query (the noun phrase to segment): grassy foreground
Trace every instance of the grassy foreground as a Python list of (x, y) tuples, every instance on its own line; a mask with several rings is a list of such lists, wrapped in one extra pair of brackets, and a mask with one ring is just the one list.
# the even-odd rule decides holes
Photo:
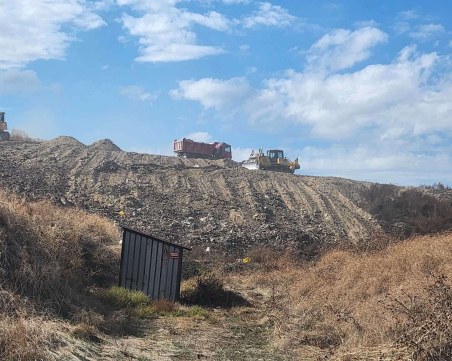
[(118, 275), (120, 234), (116, 226), (106, 219), (70, 208), (56, 208), (48, 202), (28, 203), (13, 195), (0, 190), (0, 359), (9, 360), (213, 360), (452, 360), (452, 233), (416, 237), (373, 253), (334, 251), (327, 253), (316, 262), (300, 264), (288, 254), (281, 254), (269, 249), (255, 249), (248, 254), (251, 262), (208, 265), (201, 264), (200, 273), (182, 284), (184, 303), (152, 302), (139, 292), (129, 292), (114, 286)]

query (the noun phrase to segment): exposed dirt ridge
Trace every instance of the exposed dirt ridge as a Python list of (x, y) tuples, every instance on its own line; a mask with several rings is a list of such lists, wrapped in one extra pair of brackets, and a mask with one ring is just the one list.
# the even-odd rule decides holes
[[(111, 140), (100, 140), (88, 146), (70, 137), (59, 137), (49, 141), (37, 143), (0, 142), (0, 179), (2, 185), (30, 199), (50, 199), (64, 205), (73, 205), (103, 214), (120, 222), (187, 245), (208, 245), (212, 248), (242, 249), (255, 244), (268, 244), (284, 247), (295, 247), (306, 252), (323, 246), (339, 244), (361, 244), (370, 240), (377, 233), (382, 231), (377, 221), (368, 213), (358, 206), (363, 189), (368, 188), (368, 183), (335, 178), (306, 176), (247, 170), (232, 162), (220, 160), (184, 159), (173, 157), (143, 154), (122, 151)], [(124, 218), (119, 214), (121, 210), (125, 213)]]

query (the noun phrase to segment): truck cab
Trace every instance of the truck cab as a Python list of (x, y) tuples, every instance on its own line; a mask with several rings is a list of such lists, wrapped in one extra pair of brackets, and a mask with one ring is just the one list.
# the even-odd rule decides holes
[(218, 158), (231, 159), (232, 157), (231, 145), (230, 145), (226, 143), (218, 143), (216, 146), (216, 152), (215, 156)]

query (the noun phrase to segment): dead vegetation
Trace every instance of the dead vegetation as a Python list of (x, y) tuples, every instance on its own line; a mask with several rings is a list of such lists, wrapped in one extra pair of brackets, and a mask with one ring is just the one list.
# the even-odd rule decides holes
[(327, 359), (342, 360), (391, 360), (395, 359), (434, 360), (445, 360), (450, 358), (452, 325), (450, 312), (451, 308), (452, 250), (452, 234), (448, 233), (440, 235), (417, 237), (389, 247), (383, 251), (367, 254), (342, 251), (333, 251), (325, 255), (316, 264), (298, 265), (286, 255), (278, 258), (276, 270), (274, 260), (270, 261), (273, 271), (266, 271), (264, 266), (261, 271), (244, 271), (233, 280), (245, 293), (250, 292), (260, 295), (265, 313), (272, 323), (275, 342), (283, 349), (297, 351), (300, 358), (308, 352)]
[(117, 228), (111, 223), (103, 218), (74, 209), (70, 211), (55, 207), (48, 202), (29, 203), (3, 191), (0, 194), (0, 245), (1, 249), (0, 262), (1, 277), (3, 289), (20, 296), (33, 298), (35, 307), (53, 310), (56, 314), (68, 316), (83, 303), (83, 294), (87, 292), (88, 287), (115, 281), (115, 277), (119, 256), (117, 251), (110, 247), (117, 244), (120, 238)]
[(10, 140), (12, 141), (21, 142), (25, 142), (29, 143), (31, 142), (35, 143), (39, 142), (39, 140), (31, 137), (26, 132), (21, 130), (13, 129), (11, 133)]
[(0, 356), (2, 360), (9, 361), (18, 360), (22, 361), (31, 360), (41, 360), (45, 359), (44, 347), (52, 342), (52, 334), (41, 328), (42, 320), (38, 318), (32, 318), (20, 316), (11, 316), (2, 314), (0, 317)]
[(82, 309), (92, 307), (92, 298), (88, 288), (100, 284), (107, 284), (115, 277), (118, 260), (118, 253), (110, 247), (118, 241), (119, 237), (117, 228), (107, 220), (75, 209), (69, 211), (54, 207), (48, 202), (29, 203), (5, 191), (0, 192), (0, 358), (7, 360), (38, 360), (44, 358), (45, 350), (52, 342), (52, 334), (42, 327), (46, 319), (53, 318), (73, 319)]
[(399, 239), (404, 239), (416, 234), (429, 234), (448, 230), (452, 230), (452, 216), (451, 189), (439, 183), (430, 187), (412, 188), (405, 189), (393, 185), (383, 184), (373, 184), (363, 192), (362, 207), (379, 220), (385, 231)]
[(425, 297), (421, 297), (413, 294), (407, 294), (404, 298), (396, 299), (392, 305), (392, 309), (399, 320), (402, 321), (399, 330), (399, 334), (398, 343), (409, 350), (413, 359), (425, 361), (436, 360), (448, 360), (452, 359), (452, 288), (449, 280), (443, 275), (435, 276), (433, 281), (427, 288), (427, 293)]

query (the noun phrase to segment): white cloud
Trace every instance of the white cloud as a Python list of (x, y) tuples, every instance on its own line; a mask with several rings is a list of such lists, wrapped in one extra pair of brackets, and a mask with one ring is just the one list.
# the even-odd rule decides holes
[(411, 28), (411, 26), (408, 22), (404, 21), (399, 21), (395, 23), (394, 28), (396, 34), (403, 34), (409, 32)]
[(131, 85), (120, 88), (120, 94), (130, 99), (144, 101), (150, 102), (152, 103), (157, 97), (156, 95), (151, 93), (147, 91), (143, 87), (135, 85)]
[(250, 45), (246, 44), (241, 45), (239, 46), (239, 50), (242, 52), (248, 52), (250, 48)]
[(0, 69), (25, 66), (29, 62), (39, 59), (62, 59), (69, 43), (75, 39), (62, 28), (68, 26), (84, 30), (96, 29), (106, 23), (91, 9), (92, 3), (85, 0), (35, 0), (31, 2), (27, 0), (8, 1), (8, 5), (0, 6)]
[(418, 26), (414, 31), (411, 31), (409, 35), (413, 38), (419, 40), (427, 40), (432, 38), (433, 37), (446, 31), (443, 25), (439, 24), (426, 24)]
[(380, 26), (379, 23), (374, 20), (365, 20), (363, 21), (359, 21), (354, 23), (354, 26), (358, 28), (362, 28), (367, 27), (377, 28)]
[(257, 67), (251, 66), (249, 67), (247, 67), (246, 72), (247, 75), (256, 73), (258, 71)]
[(135, 17), (128, 14), (123, 14), (122, 19), (123, 26), (127, 29), (132, 36), (138, 37), (140, 46), (140, 55), (136, 60), (142, 62), (161, 62), (182, 61), (202, 58), (208, 56), (221, 54), (226, 51), (220, 46), (198, 45), (196, 33), (192, 29), (194, 25), (200, 25), (218, 31), (225, 31), (229, 29), (231, 21), (215, 10), (205, 14), (194, 13), (177, 7), (178, 1), (172, 0), (161, 1), (129, 0), (118, 0), (118, 4), (132, 6), (142, 13), (142, 17)]
[(261, 25), (270, 26), (275, 26), (282, 27), (289, 26), (296, 18), (290, 14), (289, 14), (288, 10), (280, 6), (274, 5), (268, 2), (261, 2), (259, 5), (259, 9), (255, 11), (249, 16), (245, 17), (242, 21), (243, 26), (246, 28), (250, 28)]
[[(172, 62), (192, 60), (222, 54), (226, 52), (225, 48), (221, 45), (215, 44), (200, 44), (196, 31), (196, 26), (201, 26), (213, 31), (226, 32), (232, 32), (241, 26), (245, 29), (255, 27), (259, 25), (282, 27), (289, 25), (296, 19), (286, 9), (267, 2), (258, 2), (258, 9), (241, 19), (229, 18), (219, 12), (211, 10), (205, 13), (193, 12), (186, 7), (178, 6), (186, 2), (181, 0), (117, 0), (118, 5), (128, 8), (121, 18), (123, 26), (132, 37), (138, 38), (139, 48), (139, 55), (135, 60), (141, 62)], [(216, 3), (245, 5), (252, 2), (247, 0), (205, 0), (201, 3), (212, 8)], [(120, 37), (120, 41), (126, 43), (125, 37)]]
[(402, 20), (414, 20), (419, 18), (421, 16), (414, 10), (406, 10), (408, 11), (403, 11), (399, 13), (397, 17)]
[(314, 69), (336, 70), (349, 68), (357, 63), (366, 59), (371, 55), (370, 51), (375, 45), (383, 43), (387, 41), (387, 34), (374, 27), (364, 27), (354, 31), (339, 29), (325, 35), (310, 47), (307, 57), (308, 66)]
[(350, 147), (334, 145), (328, 148), (321, 148), (307, 147), (303, 149), (300, 156), (303, 160), (304, 167), (313, 171), (324, 171), (337, 172), (343, 169), (349, 171), (370, 171), (377, 169), (381, 172), (389, 171), (397, 167), (406, 169), (411, 169), (419, 166), (419, 160), (414, 155), (407, 153), (396, 153), (386, 150), (381, 150), (369, 149), (368, 147), (361, 145)]
[(432, 39), (446, 32), (446, 28), (441, 24), (434, 23), (430, 23), (432, 20), (432, 18), (426, 15), (422, 15), (417, 12), (413, 10), (409, 10), (400, 13), (397, 15), (395, 23), (394, 28), (397, 34), (406, 34), (413, 39), (420, 41), (427, 41)]
[(0, 95), (19, 93), (36, 90), (39, 88), (40, 84), (38, 77), (34, 71), (28, 70), (24, 70), (10, 69), (8, 70), (0, 70)]
[(186, 99), (200, 102), (206, 109), (213, 108), (220, 110), (235, 104), (242, 99), (248, 97), (252, 90), (247, 81), (243, 78), (233, 78), (225, 81), (211, 78), (205, 78), (197, 81), (191, 80), (180, 81), (178, 89), (170, 91), (170, 95), (174, 98), (179, 99)]
[(402, 134), (414, 134), (433, 125), (447, 127), (444, 117), (452, 110), (452, 105), (447, 100), (451, 90), (450, 85), (441, 85), (441, 89), (435, 90), (428, 85), (428, 76), (439, 59), (436, 53), (421, 55), (413, 59), (405, 59), (401, 58), (393, 63), (385, 65), (380, 64), (370, 65), (356, 72), (343, 74), (335, 74), (323, 77), (307, 73), (295, 73), (285, 79), (277, 79), (269, 83), (270, 88), (286, 96), (285, 116), (296, 122), (309, 125), (315, 135), (327, 138), (341, 138), (351, 136), (361, 129), (369, 127), (379, 127), (382, 137), (391, 137), (395, 130)]
[(452, 167), (451, 149), (443, 148), (436, 148), (435, 152), (421, 153), (413, 149), (399, 147), (395, 149), (391, 144), (378, 144), (373, 143), (366, 145), (334, 145), (326, 148), (306, 147), (298, 152), (301, 163), (302, 173), (317, 175), (335, 175), (347, 178), (407, 185), (426, 184), (432, 184), (440, 181), (452, 185), (452, 176), (449, 171)]
[(194, 132), (189, 134), (184, 138), (187, 138), (197, 142), (201, 142), (208, 143), (213, 142), (213, 137), (207, 132)]
[(222, 0), (222, 2), (228, 5), (235, 4), (248, 4), (253, 0)]

